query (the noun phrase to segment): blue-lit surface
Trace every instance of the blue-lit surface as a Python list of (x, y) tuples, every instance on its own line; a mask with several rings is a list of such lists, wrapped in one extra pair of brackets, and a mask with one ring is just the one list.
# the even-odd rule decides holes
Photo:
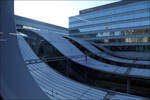
[[(107, 26), (110, 28), (108, 29), (122, 28), (135, 27), (147, 25), (150, 25), (150, 21), (148, 19), (144, 21), (130, 22), (118, 24), (112, 25)], [(106, 29), (107, 24), (106, 26), (100, 26), (88, 28), (84, 28), (82, 29), (81, 27), (80, 31), (83, 32), (94, 31), (98, 30), (102, 30)]]
[[(103, 99), (104, 97), (107, 93), (103, 91), (88, 87), (84, 85), (78, 83), (69, 79), (64, 77), (55, 71), (49, 66), (44, 63), (39, 63), (30, 65), (27, 66), (31, 74), (36, 81), (40, 87), (50, 98), (55, 100), (62, 99), (76, 99), (80, 97), (83, 93), (89, 89), (89, 93), (88, 91), (87, 94), (82, 97), (81, 98), (85, 100), (89, 100), (93, 99), (96, 100)], [(22, 54), (24, 59), (26, 60), (33, 59), (38, 59), (38, 57), (37, 57), (29, 46), (22, 37), (18, 37), (19, 44), (21, 51)], [(53, 91), (54, 93), (51, 92)]]
[[(104, 18), (99, 20), (93, 20), (95, 21), (89, 20), (86, 22), (84, 22), (73, 24), (74, 23), (70, 24), (70, 28), (72, 28), (82, 26), (87, 27), (85, 25), (89, 26), (95, 24), (104, 24), (105, 23), (114, 24), (116, 23), (112, 21), (117, 21), (118, 23), (120, 21), (127, 20), (131, 19), (129, 20), (133, 19), (146, 17), (150, 17), (148, 11), (146, 12), (135, 14), (121, 16), (117, 16), (108, 18)], [(120, 22), (121, 23), (123, 22)]]
[(148, 2), (146, 2), (140, 3), (142, 2), (138, 3), (130, 4), (124, 6), (113, 8), (106, 10), (108, 9), (100, 11), (92, 12), (88, 14), (72, 17), (70, 17), (70, 21), (68, 22), (73, 22), (79, 20), (80, 19), (84, 20), (88, 18), (92, 18), (97, 17), (109, 15), (116, 14), (124, 12), (132, 11), (130, 10), (134, 11), (147, 8), (150, 8), (149, 4), (149, 0)]
[(131, 60), (123, 59), (111, 56), (99, 50), (89, 43), (80, 39), (75, 38), (71, 37), (68, 37), (74, 40), (83, 46), (90, 51), (96, 54), (97, 55), (98, 55), (110, 60), (120, 62), (129, 63), (133, 64), (131, 63), (137, 64), (141, 64), (150, 65), (150, 62), (148, 61), (139, 61)]
[[(132, 72), (125, 73), (128, 71), (128, 67), (124, 66), (119, 66), (108, 64), (101, 62), (98, 61), (92, 58), (88, 57), (87, 57), (86, 61), (84, 57), (81, 58), (79, 58), (71, 59), (75, 62), (90, 68), (102, 71), (107, 72), (118, 74), (127, 75), (132, 75), (136, 77), (142, 77), (149, 78), (150, 75), (150, 70), (148, 69), (146, 70), (149, 70), (149, 72), (146, 71), (146, 74), (142, 73), (138, 73), (138, 72), (134, 74), (129, 74)], [(68, 57), (71, 56), (82, 55), (86, 55), (84, 54), (77, 48), (67, 40), (56, 34), (52, 34), (35, 31), (37, 34), (41, 36), (56, 48), (57, 48), (57, 50), (61, 52), (63, 55)], [(140, 70), (140, 68), (135, 68), (138, 69)], [(149, 76), (147, 76), (148, 74)]]
[[(102, 100), (109, 95), (107, 92), (93, 88), (87, 86), (74, 81), (67, 78), (61, 75), (55, 71), (49, 66), (44, 63), (39, 63), (35, 64), (27, 65), (28, 69), (32, 76), (35, 80), (39, 86), (49, 98), (53, 100), (68, 99), (73, 99), (92, 100)], [(24, 59), (38, 59), (38, 57), (37, 57), (29, 46), (21, 36), (18, 36), (18, 40), (20, 48), (22, 54)], [(112, 100), (115, 99), (122, 100), (126, 100), (126, 98), (136, 100), (149, 100), (141, 97), (137, 97), (135, 96), (118, 93), (116, 93), (112, 96)], [(82, 94), (86, 92), (86, 94), (82, 95)], [(122, 71), (120, 70), (119, 70), (117, 71)]]

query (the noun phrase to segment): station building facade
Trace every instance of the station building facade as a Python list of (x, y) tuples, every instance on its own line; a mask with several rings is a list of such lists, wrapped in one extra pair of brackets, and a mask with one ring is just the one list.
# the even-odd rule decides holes
[(150, 51), (150, 4), (150, 0), (123, 0), (118, 2), (117, 2), (92, 8), (87, 9), (83, 10), (80, 11), (79, 15), (70, 17), (69, 20), (69, 32), (71, 36), (82, 38), (82, 39), (98, 43), (100, 43), (109, 48), (114, 47), (120, 47), (121, 49), (133, 51), (137, 50), (138, 51)]

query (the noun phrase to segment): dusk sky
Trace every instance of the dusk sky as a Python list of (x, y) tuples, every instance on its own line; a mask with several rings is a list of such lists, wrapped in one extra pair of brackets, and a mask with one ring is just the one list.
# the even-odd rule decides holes
[(72, 16), (77, 15), (79, 14), (79, 10), (83, 10), (84, 9), (89, 8), (106, 4), (113, 2), (120, 1), (118, 0), (94, 0), (96, 1), (84, 0), (85, 1), (77, 0), (58, 1), (52, 0), (30, 0), (32, 1), (26, 0), (15, 0), (15, 14), (18, 15), (33, 19), (48, 23), (60, 26), (66, 27), (68, 28), (69, 21), (69, 17)]

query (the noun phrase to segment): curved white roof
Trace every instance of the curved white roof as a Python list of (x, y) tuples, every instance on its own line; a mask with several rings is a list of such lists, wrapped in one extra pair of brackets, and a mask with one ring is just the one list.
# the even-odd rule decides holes
[[(87, 86), (74, 81), (61, 75), (51, 68), (51, 67), (46, 64), (42, 62), (43, 63), (39, 63), (27, 65), (28, 68), (31, 74), (41, 89), (48, 95), (50, 99), (55, 100), (66, 100), (70, 99), (77, 100), (81, 99), (84, 100), (104, 100), (107, 96), (108, 95), (106, 91), (104, 91), (93, 88)], [(21, 36), (17, 36), (19, 44), (20, 49), (24, 59), (27, 60), (35, 59), (39, 59), (34, 53), (27, 43)], [(144, 98), (131, 95), (124, 95), (126, 94), (116, 93), (118, 94), (114, 94), (113, 98), (117, 98), (118, 100), (122, 100), (122, 98), (132, 98), (132, 100), (149, 100)]]
[[(71, 43), (68, 40), (57, 34), (42, 32), (38, 31), (33, 31), (35, 32), (46, 40), (51, 44), (60, 52), (65, 56), (69, 57), (70, 56), (74, 56), (81, 55), (85, 56), (85, 57), (79, 58), (72, 58), (73, 61), (90, 68), (106, 72), (108, 72), (116, 74), (127, 75), (127, 76), (130, 75), (136, 77), (146, 78), (150, 78), (150, 69), (146, 69), (145, 73), (135, 72), (137, 73), (132, 73), (131, 69), (127, 67), (123, 66), (117, 66), (108, 64), (101, 62), (89, 57), (86, 57), (86, 55), (83, 53)], [(140, 70), (140, 68), (131, 68), (133, 69)]]
[(99, 50), (89, 43), (83, 40), (77, 38), (71, 37), (67, 37), (71, 39), (72, 39), (77, 42), (84, 47), (90, 51), (94, 53), (99, 56), (103, 57), (110, 60), (120, 62), (134, 64), (149, 65), (150, 65), (150, 61), (137, 61), (133, 60), (123, 59), (115, 57), (114, 57), (103, 52)]

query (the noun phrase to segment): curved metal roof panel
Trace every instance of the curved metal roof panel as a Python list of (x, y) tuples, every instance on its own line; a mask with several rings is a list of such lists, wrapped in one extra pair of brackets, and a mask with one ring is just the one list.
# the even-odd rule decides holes
[[(103, 99), (108, 96), (107, 95), (108, 93), (103, 90), (99, 90), (95, 88), (92, 88), (74, 81), (67, 78), (63, 76), (55, 71), (49, 66), (46, 64), (42, 62), (42, 63), (33, 64), (27, 65), (28, 68), (31, 74), (35, 80), (38, 84), (40, 88), (44, 91), (49, 98), (54, 100), (63, 99), (75, 99), (92, 100), (96, 100)], [(18, 40), (22, 55), (23, 55), (23, 58), (27, 59), (31, 59), (32, 57), (36, 59), (38, 58), (34, 53), (27, 43), (25, 41), (21, 36), (18, 36)], [(148, 99), (141, 97), (125, 94), (117, 92), (113, 92), (115, 93), (113, 97), (111, 98), (116, 98), (120, 100), (121, 100), (124, 98), (129, 98), (135, 100), (148, 100)], [(32, 56), (27, 56), (30, 55)], [(83, 94), (85, 95), (82, 95)]]
[[(83, 53), (71, 43), (67, 40), (60, 36), (56, 34), (50, 33), (52, 34), (40, 32), (38, 31), (33, 31), (35, 32), (39, 35), (41, 36), (56, 48), (57, 48), (58, 52), (59, 51), (67, 57), (72, 56), (80, 55), (84, 55), (84, 53)], [(128, 76), (130, 72), (128, 72), (128, 69), (130, 69), (124, 66), (120, 66), (122, 67), (118, 66), (112, 65), (101, 62), (100, 62), (89, 57), (86, 58), (77, 58), (79, 59), (75, 58), (71, 59), (72, 60), (75, 62), (85, 66), (89, 68), (90, 68), (106, 72), (117, 74), (126, 75)], [(136, 74), (132, 76), (136, 77), (141, 77), (143, 78), (143, 73), (141, 73), (142, 75), (138, 75)], [(145, 78), (150, 78), (146, 76), (145, 76)], [(150, 69), (146, 69), (149, 70), (150, 70)]]
[[(80, 98), (86, 99), (84, 100), (89, 100), (93, 99), (95, 100), (99, 100), (99, 98), (103, 99), (107, 93), (108, 92), (103, 91), (93, 88), (91, 88), (87, 86), (71, 80), (61, 75), (55, 71), (49, 66), (46, 64), (42, 62), (42, 63), (33, 64), (27, 65), (28, 68), (31, 74), (38, 84), (43, 91), (48, 95), (50, 99), (75, 99), (79, 98), (85, 91), (90, 90), (88, 91), (93, 93), (92, 94), (88, 93), (82, 97)], [(34, 53), (25, 40), (20, 36), (18, 36), (19, 45), (23, 56), (26, 59), (39, 59)], [(54, 91), (54, 93), (51, 92)]]
[(83, 46), (90, 51), (94, 53), (99, 56), (101, 56), (110, 60), (121, 62), (128, 63), (134, 64), (132, 63), (137, 64), (150, 65), (150, 61), (144, 61), (140, 60), (142, 61), (137, 61), (133, 60), (123, 59), (111, 56), (99, 50), (93, 46), (89, 43), (80, 39), (72, 37), (67, 37), (70, 38), (77, 42)]

